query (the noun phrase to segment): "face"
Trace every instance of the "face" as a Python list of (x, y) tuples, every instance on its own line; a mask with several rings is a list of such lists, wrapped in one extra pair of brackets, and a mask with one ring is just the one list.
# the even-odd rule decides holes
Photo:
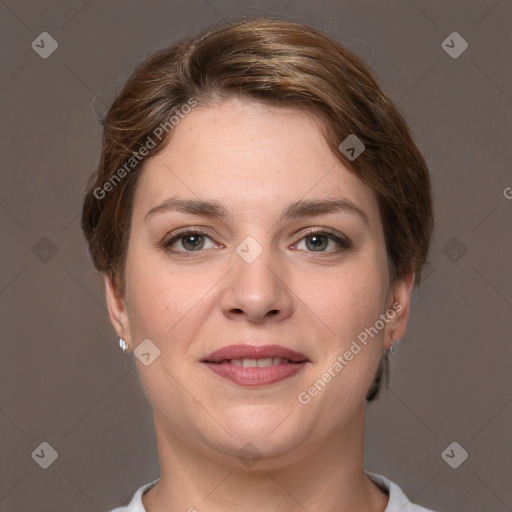
[[(250, 441), (264, 457), (293, 457), (315, 451), (327, 439), (347, 434), (357, 424), (384, 348), (405, 332), (412, 277), (391, 283), (376, 195), (332, 154), (315, 119), (299, 110), (269, 107), (255, 102), (230, 99), (216, 106), (196, 107), (178, 124), (170, 144), (146, 163), (135, 193), (126, 268), (126, 293), (120, 298), (106, 278), (108, 302), (113, 325), (133, 350), (146, 339), (161, 352), (148, 366), (136, 359), (142, 386), (155, 412), (155, 418), (170, 437), (230, 461)], [(212, 352), (235, 345), (243, 345), (242, 352), (232, 347), (216, 358)], [(257, 351), (271, 344), (270, 353)]]

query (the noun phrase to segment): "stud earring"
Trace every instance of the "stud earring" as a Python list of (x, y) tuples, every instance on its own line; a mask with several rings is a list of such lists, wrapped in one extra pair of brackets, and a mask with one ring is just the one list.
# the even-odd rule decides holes
[(391, 353), (394, 353), (396, 349), (396, 346), (400, 343), (400, 339), (398, 339), (393, 343), (392, 339), (390, 337), (390, 347), (389, 349)]
[(126, 352), (128, 348), (128, 344), (127, 343), (123, 338), (119, 338), (119, 345), (120, 349), (124, 352)]

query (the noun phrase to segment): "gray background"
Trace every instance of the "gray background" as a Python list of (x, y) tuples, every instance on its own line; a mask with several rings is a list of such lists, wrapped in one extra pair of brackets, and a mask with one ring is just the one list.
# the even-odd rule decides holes
[[(404, 114), (432, 173), (437, 221), (425, 283), (414, 295), (413, 314), (407, 334), (392, 359), (391, 389), (369, 408), (366, 435), (365, 468), (395, 480), (412, 500), (440, 511), (502, 512), (512, 510), (511, 383), (511, 328), (512, 274), (510, 265), (512, 201), (504, 197), (511, 186), (512, 69), (511, 38), (512, 0), (450, 1), (315, 1), (295, 0), (239, 2), (225, 0), (153, 1), (7, 1), (0, 1), (0, 103), (2, 112), (0, 222), (2, 231), (0, 288), (1, 334), (1, 437), (0, 510), (5, 512), (50, 511), (95, 512), (126, 503), (139, 486), (160, 476), (151, 412), (139, 383), (133, 357), (122, 354), (107, 316), (101, 278), (92, 267), (78, 223), (84, 185), (99, 156), (101, 130), (91, 106), (101, 110), (117, 80), (126, 76), (150, 49), (234, 13), (277, 15), (321, 28), (365, 58), (378, 72), (384, 87)], [(469, 453), (468, 460), (453, 470), (440, 455), (455, 440)], [(44, 60), (30, 46), (44, 30), (59, 43), (56, 52)], [(470, 44), (467, 50), (455, 60), (440, 45), (455, 30)], [(30, 455), (45, 441), (58, 452), (58, 458), (45, 470)], [(460, 448), (454, 449), (452, 460), (460, 458)]]

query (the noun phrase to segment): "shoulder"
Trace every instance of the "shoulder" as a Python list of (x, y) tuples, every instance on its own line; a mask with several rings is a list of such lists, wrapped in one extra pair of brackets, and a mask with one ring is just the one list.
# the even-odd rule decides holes
[(410, 501), (399, 486), (381, 475), (365, 471), (367, 476), (389, 494), (389, 502), (384, 512), (434, 512), (434, 511), (415, 504)]
[(157, 483), (159, 479), (158, 479), (143, 485), (136, 491), (128, 505), (116, 508), (109, 512), (146, 512), (142, 502), (142, 495)]

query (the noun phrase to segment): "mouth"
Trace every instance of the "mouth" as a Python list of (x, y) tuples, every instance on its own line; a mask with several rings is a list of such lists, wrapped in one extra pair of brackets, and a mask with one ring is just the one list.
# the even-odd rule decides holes
[(201, 362), (220, 377), (227, 379), (241, 386), (248, 387), (259, 387), (274, 384), (297, 374), (311, 361), (303, 354), (283, 346), (275, 345), (256, 346), (252, 345), (231, 345), (215, 351), (204, 358)]

